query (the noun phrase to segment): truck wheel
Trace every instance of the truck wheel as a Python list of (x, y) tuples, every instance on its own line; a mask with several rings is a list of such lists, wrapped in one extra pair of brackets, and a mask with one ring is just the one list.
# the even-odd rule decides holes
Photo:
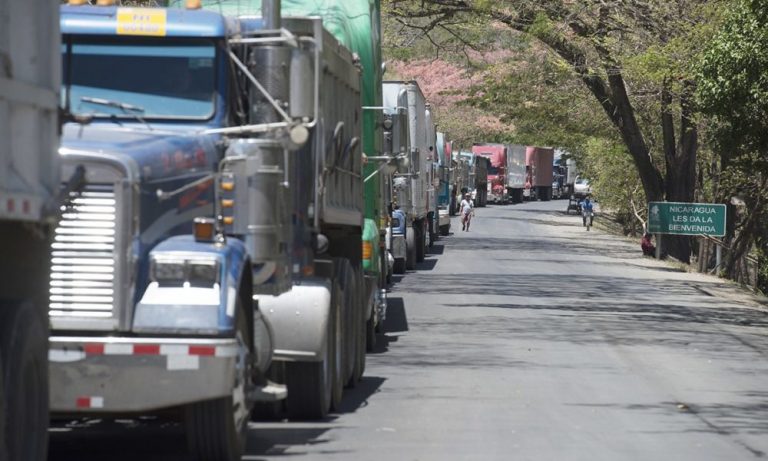
[[(404, 274), (406, 270), (406, 260), (403, 258), (398, 258), (394, 260), (393, 268), (393, 272), (396, 274)], [(391, 279), (389, 281), (391, 284)]]
[[(360, 302), (364, 304), (363, 309), (366, 309), (360, 313), (356, 329), (357, 330), (356, 359), (352, 379), (350, 383), (350, 387), (356, 386), (358, 382), (360, 382), (364, 374), (366, 366), (366, 358), (368, 339), (368, 322), (366, 318), (368, 312), (371, 307), (372, 303), (365, 301), (365, 296), (359, 296)], [(371, 312), (371, 319), (373, 319), (373, 312)]]
[(371, 352), (375, 350), (377, 341), (377, 324), (376, 319), (377, 315), (377, 308), (375, 299), (375, 296), (370, 296), (369, 298), (370, 318), (366, 322), (366, 340), (365, 347), (367, 352)]
[(406, 229), (406, 259), (405, 263), (406, 269), (410, 270), (414, 270), (415, 268), (417, 256), (417, 242), (416, 233), (414, 228), (409, 225)]
[(426, 247), (426, 233), (423, 224), (422, 224), (419, 229), (416, 236), (416, 262), (419, 263), (425, 261)]
[(250, 419), (250, 406), (246, 396), (248, 388), (247, 381), (251, 375), (249, 364), (252, 353), (252, 344), (248, 344), (249, 332), (247, 320), (239, 297), (236, 309), (236, 336), (240, 345), (236, 368), (235, 385), (231, 396), (191, 404), (185, 407), (185, 426), (189, 450), (195, 460), (202, 461), (239, 461), (244, 451), (247, 433), (247, 424)]
[[(334, 313), (332, 317), (333, 323), (333, 344), (331, 360), (332, 368), (332, 380), (330, 410), (337, 410), (341, 403), (343, 396), (343, 389), (346, 382), (346, 360), (348, 356), (346, 351), (345, 330), (345, 288), (340, 285), (344, 279), (337, 276), (336, 290), (335, 292)], [(334, 263), (335, 268), (339, 268), (338, 259)]]
[(28, 302), (3, 302), (0, 308), (0, 345), (4, 394), (5, 438), (7, 457), (2, 458), (11, 461), (45, 461), (47, 456), (49, 414), (48, 387), (48, 331), (46, 319), (36, 310), (34, 305)]
[[(3, 382), (4, 380), (0, 378), (0, 459), (4, 460), (8, 459), (7, 450), (5, 440), (5, 423), (6, 417), (5, 406), (6, 396)], [(2, 360), (0, 357), (0, 377), (4, 376)]]
[(334, 280), (332, 291), (330, 311), (331, 314), (326, 327), (326, 346), (320, 361), (314, 362), (285, 362), (286, 383), (288, 392), (286, 402), (288, 416), (292, 420), (317, 420), (325, 418), (330, 410), (334, 385), (336, 346), (336, 330), (335, 326), (340, 295), (338, 284)]

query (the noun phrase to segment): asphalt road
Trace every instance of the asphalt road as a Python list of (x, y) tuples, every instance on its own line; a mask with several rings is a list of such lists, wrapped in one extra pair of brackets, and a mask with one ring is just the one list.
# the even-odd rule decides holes
[[(343, 411), (319, 423), (260, 422), (251, 424), (246, 460), (700, 460), (743, 460), (768, 457), (768, 311), (747, 294), (713, 277), (682, 272), (668, 264), (640, 256), (639, 244), (582, 227), (580, 217), (564, 215), (565, 201), (479, 208), (470, 232), (461, 232), (454, 220), (454, 234), (439, 241), (420, 268), (397, 280), (390, 294), (387, 330), (376, 353), (369, 355), (365, 380), (345, 397)], [(112, 422), (84, 421), (52, 428), (51, 460), (59, 461), (185, 461), (182, 429), (175, 424), (147, 420)]]

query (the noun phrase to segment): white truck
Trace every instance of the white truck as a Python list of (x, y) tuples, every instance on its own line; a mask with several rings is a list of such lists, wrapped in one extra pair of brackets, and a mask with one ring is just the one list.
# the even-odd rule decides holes
[(58, 0), (0, 0), (0, 371), (0, 459), (12, 461), (44, 461), (47, 455), (48, 399), (48, 336), (47, 301), (49, 289), (50, 241), (58, 208), (57, 194), (60, 180), (57, 151), (59, 142), (58, 101), (61, 66), (58, 9)]
[[(431, 182), (432, 172), (432, 162), (429, 158), (429, 146), (434, 146), (435, 133), (433, 124), (430, 129), (431, 120), (423, 93), (416, 81), (385, 81), (383, 85), (384, 110), (385, 118), (391, 120), (385, 129), (385, 136), (391, 137), (395, 146), (391, 151), (396, 152), (404, 150), (407, 158), (398, 163), (398, 170), (394, 175), (395, 202), (406, 216), (404, 235), (393, 232), (393, 243), (395, 263), (399, 267), (399, 261), (405, 257), (405, 269), (415, 269), (416, 262), (422, 262), (425, 258), (428, 230), (428, 218), (430, 198), (434, 196), (434, 187)], [(402, 121), (407, 113), (407, 127)], [(397, 249), (404, 249), (404, 255)], [(403, 134), (407, 128), (407, 137)]]

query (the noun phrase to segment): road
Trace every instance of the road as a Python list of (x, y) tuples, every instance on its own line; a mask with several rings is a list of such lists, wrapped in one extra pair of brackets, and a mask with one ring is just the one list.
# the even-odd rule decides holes
[[(672, 265), (640, 256), (639, 245), (595, 229), (586, 232), (577, 216), (564, 214), (565, 201), (479, 208), (470, 232), (459, 231), (441, 240), (420, 268), (397, 280), (391, 291), (386, 333), (376, 353), (369, 355), (365, 380), (345, 398), (342, 411), (319, 423), (260, 422), (251, 424), (246, 460), (673, 460), (739, 460), (768, 457), (768, 312), (752, 297), (732, 285), (709, 276), (683, 272)], [(52, 428), (51, 461), (186, 460), (182, 430), (174, 424), (154, 421), (90, 422)]]

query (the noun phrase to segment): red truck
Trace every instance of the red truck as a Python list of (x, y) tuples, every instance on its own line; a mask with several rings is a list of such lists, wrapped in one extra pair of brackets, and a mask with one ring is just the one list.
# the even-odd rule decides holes
[(488, 158), (490, 162), (488, 169), (488, 190), (487, 199), (489, 202), (505, 204), (508, 203), (509, 197), (507, 187), (507, 150), (506, 146), (499, 144), (475, 144), (472, 148), (472, 153), (476, 155)]
[(554, 148), (528, 146), (526, 149), (526, 180), (524, 192), (524, 197), (530, 200), (535, 200), (550, 201), (552, 196)]

